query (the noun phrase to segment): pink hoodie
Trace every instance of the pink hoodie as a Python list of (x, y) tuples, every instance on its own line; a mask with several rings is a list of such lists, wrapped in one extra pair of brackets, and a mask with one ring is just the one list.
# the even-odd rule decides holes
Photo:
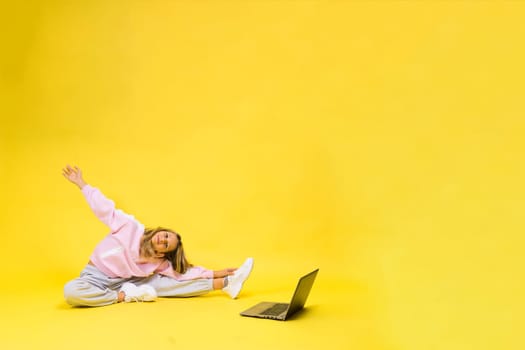
[(162, 259), (157, 262), (139, 263), (139, 255), (140, 241), (144, 231), (144, 226), (131, 215), (127, 214), (116, 208), (114, 202), (103, 195), (100, 190), (89, 185), (85, 185), (81, 190), (95, 215), (106, 225), (110, 228), (110, 232), (96, 247), (90, 258), (91, 262), (101, 271), (109, 277), (129, 278), (133, 276), (140, 277), (146, 277), (152, 274), (157, 273), (171, 277), (181, 281), (202, 278), (213, 278), (213, 271), (200, 267), (191, 267), (184, 275), (174, 271), (170, 262)]

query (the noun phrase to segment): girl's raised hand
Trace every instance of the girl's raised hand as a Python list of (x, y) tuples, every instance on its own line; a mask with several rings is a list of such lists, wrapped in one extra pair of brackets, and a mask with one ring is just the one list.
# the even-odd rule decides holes
[(83, 180), (82, 173), (81, 169), (76, 166), (72, 167), (68, 164), (63, 170), (63, 176), (71, 182), (75, 184), (81, 189), (86, 185), (86, 182)]

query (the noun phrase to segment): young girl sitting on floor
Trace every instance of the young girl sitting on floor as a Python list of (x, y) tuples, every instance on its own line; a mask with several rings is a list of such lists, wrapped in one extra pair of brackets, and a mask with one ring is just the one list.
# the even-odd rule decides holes
[(114, 202), (105, 197), (98, 189), (87, 184), (83, 179), (81, 170), (77, 167), (68, 166), (62, 170), (65, 178), (78, 186), (81, 190), (93, 212), (110, 229), (110, 233), (97, 245), (87, 265), (81, 273), (79, 277), (67, 283), (64, 288), (65, 299), (72, 306), (103, 306), (120, 302), (143, 301), (153, 301), (158, 297), (185, 297), (201, 295), (211, 291), (220, 289), (234, 299), (238, 296), (243, 284), (248, 277), (253, 267), (253, 258), (248, 258), (238, 269), (230, 268), (214, 271), (192, 265), (186, 259), (180, 234), (172, 230), (161, 227), (147, 229), (132, 216), (115, 208)]

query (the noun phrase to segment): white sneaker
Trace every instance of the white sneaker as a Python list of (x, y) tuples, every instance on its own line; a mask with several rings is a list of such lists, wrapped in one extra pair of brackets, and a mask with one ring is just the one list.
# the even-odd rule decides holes
[(239, 294), (244, 283), (249, 276), (253, 267), (253, 258), (246, 258), (246, 261), (235, 271), (233, 275), (227, 276), (228, 282), (227, 286), (225, 286), (222, 290), (229, 295), (232, 299), (236, 299)]
[(120, 291), (124, 292), (125, 296), (124, 300), (125, 302), (142, 301), (154, 301), (157, 297), (157, 293), (153, 287), (145, 284), (143, 285), (137, 286), (130, 282), (126, 282), (121, 287)]

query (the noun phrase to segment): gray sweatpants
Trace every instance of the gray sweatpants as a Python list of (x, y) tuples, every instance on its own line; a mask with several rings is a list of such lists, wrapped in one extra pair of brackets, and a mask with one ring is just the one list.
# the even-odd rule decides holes
[(75, 306), (102, 306), (112, 304), (118, 302), (118, 291), (125, 282), (130, 282), (136, 285), (147, 284), (153, 287), (156, 291), (159, 297), (190, 297), (205, 294), (213, 290), (213, 279), (199, 279), (184, 281), (179, 281), (170, 277), (157, 274), (147, 277), (117, 278), (112, 278), (107, 276), (95, 267), (91, 265), (87, 265), (83, 270), (79, 277), (67, 283), (64, 288), (64, 295), (68, 304)]

